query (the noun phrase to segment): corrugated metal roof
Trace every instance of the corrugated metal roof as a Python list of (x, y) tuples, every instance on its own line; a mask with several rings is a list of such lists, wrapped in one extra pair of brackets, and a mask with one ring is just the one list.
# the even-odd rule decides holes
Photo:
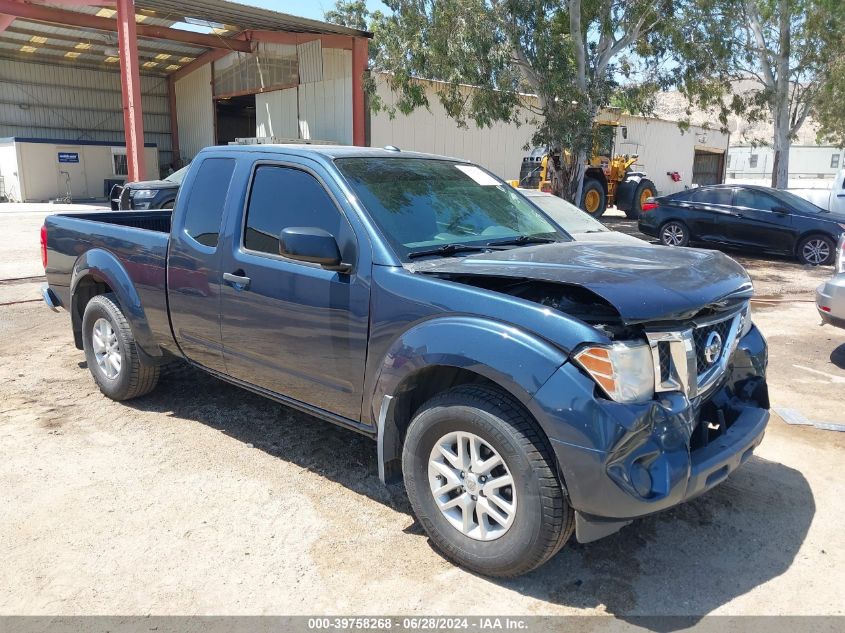
[[(117, 33), (69, 26), (61, 26), (17, 18), (0, 36), (0, 58), (54, 64), (68, 64), (73, 66), (118, 71), (117, 54), (118, 44)], [(205, 52), (206, 48), (166, 40), (138, 37), (139, 57), (142, 64), (140, 70), (142, 74), (163, 75), (176, 70)], [(173, 23), (158, 19), (156, 23), (166, 27)], [(144, 68), (143, 63), (150, 63)]]
[(170, 0), (138, 0), (135, 8), (155, 10), (161, 14), (171, 16), (181, 13), (183, 17), (190, 17), (213, 21), (223, 24), (240, 26), (242, 30), (269, 30), (301, 33), (334, 34), (371, 37), (370, 33), (347, 27), (270, 10), (222, 0), (181, 0), (177, 4)]
[[(283, 32), (344, 35), (369, 37), (371, 34), (355, 29), (260, 8), (221, 0), (180, 0), (179, 4), (168, 0), (139, 0), (135, 3), (137, 24), (177, 28), (187, 20), (193, 22), (203, 21), (210, 25), (223, 27), (214, 31), (224, 39), (247, 30), (267, 30)], [(40, 22), (18, 18), (4, 32), (0, 32), (0, 58), (29, 61), (51, 64), (57, 63), (91, 68), (116, 69), (117, 33), (113, 32)], [(161, 75), (173, 72), (205, 52), (207, 48), (164, 39), (138, 37), (142, 74)], [(100, 6), (72, 6), (48, 3), (48, 5), (66, 11), (109, 17), (113, 15), (114, 9)]]

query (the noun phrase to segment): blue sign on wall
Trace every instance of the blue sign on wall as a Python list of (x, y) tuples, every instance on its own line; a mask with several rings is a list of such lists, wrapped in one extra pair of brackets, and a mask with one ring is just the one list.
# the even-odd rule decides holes
[(79, 152), (58, 152), (58, 163), (79, 163)]

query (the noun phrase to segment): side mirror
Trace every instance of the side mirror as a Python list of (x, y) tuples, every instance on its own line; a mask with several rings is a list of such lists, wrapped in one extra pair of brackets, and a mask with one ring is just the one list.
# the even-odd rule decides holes
[(785, 215), (790, 213), (790, 211), (787, 207), (781, 206), (776, 206), (772, 208), (772, 212), (778, 214)]
[(351, 269), (351, 265), (343, 263), (336, 239), (329, 233), (322, 229), (314, 227), (289, 227), (282, 230), (279, 242), (279, 254), (295, 260), (317, 264), (326, 269), (341, 272), (347, 272)]

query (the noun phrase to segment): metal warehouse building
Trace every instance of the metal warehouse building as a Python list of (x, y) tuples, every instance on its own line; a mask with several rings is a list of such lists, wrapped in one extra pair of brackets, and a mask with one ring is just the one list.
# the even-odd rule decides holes
[(189, 161), (203, 147), (244, 137), (265, 136), (327, 140), (342, 143), (365, 144), (365, 111), (362, 77), (367, 65), (367, 32), (220, 0), (187, 0), (177, 3), (161, 0), (65, 0), (38, 1), (0, 0), (0, 200), (43, 200), (66, 197), (69, 190), (75, 199), (102, 198), (110, 180), (156, 178)]
[[(384, 111), (372, 115), (370, 126), (372, 146), (392, 144), (402, 148), (461, 157), (481, 164), (504, 179), (518, 178), (521, 162), (534, 130), (532, 124), (495, 123), (489, 128), (478, 129), (471, 121), (466, 128), (459, 128), (446, 112), (437, 95), (438, 82), (420, 80), (419, 84), (424, 87), (430, 107), (417, 109), (408, 116), (396, 115), (393, 119)], [(695, 125), (682, 130), (677, 122), (640, 116), (620, 115), (615, 141), (615, 153), (638, 155), (636, 169), (647, 172), (661, 194), (672, 193), (690, 186), (724, 182), (726, 157), (729, 144), (729, 134)], [(389, 89), (385, 77), (376, 75), (375, 79), (379, 96), (386, 105), (394, 105), (396, 97)], [(529, 122), (533, 116), (527, 108), (519, 117)], [(527, 103), (535, 99), (532, 95), (523, 95)], [(463, 89), (469, 93), (473, 88), (467, 86)]]

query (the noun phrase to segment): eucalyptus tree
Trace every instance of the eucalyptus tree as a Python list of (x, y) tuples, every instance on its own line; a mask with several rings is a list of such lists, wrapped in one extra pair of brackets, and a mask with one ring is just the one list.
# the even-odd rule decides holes
[(695, 0), (686, 7), (681, 28), (666, 32), (667, 38), (663, 45), (678, 64), (679, 86), (692, 103), (703, 108), (715, 108), (722, 125), (726, 127), (729, 113), (738, 114), (749, 120), (770, 120), (773, 126), (771, 138), (752, 139), (772, 146), (774, 151), (772, 186), (782, 188), (787, 186), (791, 142), (825, 92), (831, 64), (844, 55), (842, 29), (845, 24), (845, 2), (841, 0)]
[[(592, 125), (598, 111), (619, 99), (628, 105), (643, 103), (641, 97), (660, 83), (656, 81), (633, 82), (633, 75), (651, 72), (649, 35), (671, 22), (678, 0), (620, 0), (384, 0), (390, 10), (368, 24), (377, 36), (371, 61), (374, 70), (383, 72), (396, 98), (389, 110), (405, 113), (430, 105), (426, 91), (418, 79), (438, 79), (436, 94), (447, 113), (463, 127), (470, 121), (481, 128), (502, 120), (534, 126), (533, 145), (560, 147), (572, 158), (556, 165), (555, 176), (560, 179), (568, 199), (580, 200), (585, 164), (593, 142)], [(376, 110), (385, 107), (370, 85), (371, 105)]]

